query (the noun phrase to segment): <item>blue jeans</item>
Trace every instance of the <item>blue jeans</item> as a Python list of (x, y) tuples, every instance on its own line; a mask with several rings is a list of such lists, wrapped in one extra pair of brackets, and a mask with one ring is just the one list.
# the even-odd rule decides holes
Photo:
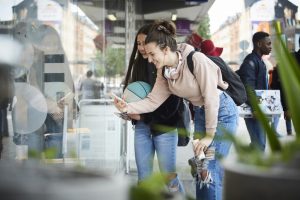
[[(137, 166), (138, 174), (138, 180), (141, 181), (147, 178), (152, 175), (153, 169), (153, 165), (154, 155), (156, 151), (158, 160), (159, 168), (162, 173), (176, 173), (176, 152), (177, 148), (178, 136), (176, 129), (170, 132), (164, 133), (160, 135), (154, 136), (151, 133), (150, 126), (139, 120), (135, 126), (135, 136), (134, 140), (135, 154), (135, 158)], [(179, 192), (184, 193), (184, 189), (182, 185), (177, 175), (177, 177), (170, 181), (168, 185), (170, 190), (170, 186), (178, 186)]]
[[(210, 146), (215, 147), (215, 154), (222, 157), (226, 157), (228, 155), (232, 142), (225, 140), (221, 138), (224, 134), (224, 130), (231, 134), (235, 134), (237, 128), (238, 122), (238, 112), (237, 107), (234, 102), (230, 96), (223, 92), (220, 96), (220, 105), (218, 115), (218, 121), (217, 128), (214, 140)], [(200, 190), (200, 184), (198, 181), (196, 184), (196, 196), (197, 200), (222, 200), (222, 184), (224, 171), (219, 159), (209, 160), (208, 169), (212, 176), (213, 182), (209, 187), (204, 186)], [(194, 107), (195, 114), (194, 116), (195, 132), (203, 136), (206, 129), (205, 126), (205, 111), (203, 107)]]
[(272, 126), (278, 136), (279, 136), (281, 135), (277, 132), (279, 131), (277, 130), (280, 118), (280, 115), (277, 115), (273, 117), (272, 120), (271, 126)]
[(50, 135), (46, 135), (45, 138), (45, 143), (44, 145), (45, 149), (54, 148), (56, 152), (55, 158), (61, 158), (63, 157), (62, 153), (62, 149), (63, 131), (63, 119), (57, 120), (56, 120), (49, 114), (48, 113), (45, 121), (46, 129), (45, 133), (47, 133)]
[(62, 133), (63, 131), (63, 119), (59, 120), (55, 120), (48, 112), (46, 119), (45, 120), (46, 129), (45, 133)]
[(244, 118), (246, 126), (250, 136), (250, 140), (251, 140), (250, 146), (260, 149), (262, 151), (264, 151), (266, 146), (266, 135), (259, 121), (254, 118)]

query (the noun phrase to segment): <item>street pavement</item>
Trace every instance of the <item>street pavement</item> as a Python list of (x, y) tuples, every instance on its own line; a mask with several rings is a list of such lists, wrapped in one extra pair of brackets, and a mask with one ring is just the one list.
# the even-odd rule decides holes
[[(191, 141), (187, 146), (183, 147), (178, 147), (177, 154), (177, 171), (180, 178), (185, 188), (187, 194), (192, 197), (195, 197), (195, 188), (192, 177), (190, 173), (190, 168), (188, 164), (188, 159), (193, 156)], [(4, 137), (3, 141), (4, 147), (2, 158), (4, 160), (11, 160), (15, 159), (16, 155), (16, 150), (15, 152), (16, 147), (12, 141), (12, 133), (10, 133), (10, 137)], [(250, 140), (243, 118), (239, 118), (239, 125), (237, 131), (237, 136), (242, 142), (246, 144), (250, 142)], [(278, 130), (281, 135), (280, 140), (284, 142), (285, 141), (293, 140), (295, 136), (286, 136), (285, 122), (282, 116), (280, 119)], [(134, 184), (137, 180), (137, 174), (135, 165), (134, 160), (131, 160), (130, 165), (129, 172), (130, 173), (126, 175)], [(229, 156), (234, 156), (235, 152), (234, 148), (231, 148)], [(155, 162), (154, 169), (155, 172), (159, 172), (157, 162)], [(269, 152), (269, 146), (267, 145), (266, 151)], [(10, 130), (12, 130), (11, 123), (9, 125)], [(11, 121), (10, 114), (9, 117), (9, 122)]]
[[(188, 159), (192, 157), (193, 155), (192, 147), (191, 142), (185, 147), (178, 147), (177, 152), (177, 171), (182, 182), (188, 195), (195, 198), (195, 186), (192, 177), (190, 173), (190, 168), (188, 164)], [(239, 123), (236, 135), (241, 142), (245, 144), (251, 143), (250, 142), (250, 138), (243, 118), (239, 117)], [(286, 133), (285, 124), (285, 120), (281, 116), (280, 121), (278, 127), (278, 132), (280, 133), (281, 137), (278, 138), (283, 142), (288, 141), (294, 139), (294, 136), (287, 136)], [(132, 174), (130, 175), (135, 179), (137, 178), (134, 167), (134, 165), (131, 169)], [(234, 156), (235, 152), (234, 148), (231, 148), (229, 155), (230, 156)], [(269, 147), (267, 144), (266, 152), (269, 152)], [(157, 171), (158, 171), (158, 167), (156, 162), (155, 169)]]

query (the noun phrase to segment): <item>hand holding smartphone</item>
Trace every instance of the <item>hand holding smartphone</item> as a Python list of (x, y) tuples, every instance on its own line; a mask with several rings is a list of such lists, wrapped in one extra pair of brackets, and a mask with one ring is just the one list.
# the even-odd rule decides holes
[(56, 93), (57, 99), (58, 104), (59, 102), (68, 101), (74, 97), (74, 94), (72, 92), (68, 92), (65, 96), (65, 93), (63, 92), (58, 92)]
[(131, 120), (131, 118), (125, 113), (119, 113), (115, 112), (115, 116), (116, 115), (121, 118), (125, 120)]
[(119, 100), (117, 101), (121, 101), (125, 102), (122, 98), (113, 93), (111, 93), (112, 98)]

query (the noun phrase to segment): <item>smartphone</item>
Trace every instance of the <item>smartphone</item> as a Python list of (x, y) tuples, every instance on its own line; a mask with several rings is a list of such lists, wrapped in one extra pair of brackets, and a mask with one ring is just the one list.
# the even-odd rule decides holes
[(58, 102), (65, 96), (65, 92), (59, 91), (60, 92), (56, 92), (56, 101)]
[(65, 95), (65, 93), (63, 92), (57, 92), (56, 94), (56, 98), (57, 102), (59, 102), (68, 101), (74, 97), (74, 96), (72, 92), (70, 92)]
[(111, 93), (111, 95), (112, 97), (117, 99), (119, 101), (124, 101), (122, 98), (113, 93)]
[(68, 98), (72, 96), (72, 92), (70, 92), (68, 93), (59, 100), (61, 101), (66, 100)]
[(116, 115), (121, 118), (125, 120), (131, 120), (131, 118), (125, 113), (119, 113), (115, 112), (115, 116)]

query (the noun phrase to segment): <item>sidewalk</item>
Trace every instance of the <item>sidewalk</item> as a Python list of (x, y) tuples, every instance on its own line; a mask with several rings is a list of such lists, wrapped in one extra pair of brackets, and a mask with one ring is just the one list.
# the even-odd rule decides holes
[[(180, 178), (184, 185), (187, 194), (191, 196), (191, 197), (195, 197), (195, 186), (193, 185), (193, 181), (192, 177), (190, 173), (190, 168), (187, 161), (193, 156), (192, 146), (190, 142), (187, 147), (178, 147), (177, 152), (177, 170)], [(10, 133), (10, 137), (4, 137), (3, 140), (4, 148), (2, 156), (2, 160), (11, 160), (15, 159), (15, 149), (16, 149), (15, 145), (12, 141), (12, 133)], [(243, 118), (239, 118), (239, 124), (237, 132), (237, 136), (240, 140), (246, 144), (250, 142), (250, 138), (247, 131)], [(283, 136), (279, 138), (283, 142), (293, 140), (295, 136), (286, 136), (285, 122), (282, 116), (279, 123), (279, 131)], [(127, 176), (131, 180), (133, 184), (137, 182), (137, 175), (136, 166), (134, 160), (130, 160), (130, 170)], [(154, 172), (159, 172), (158, 167), (157, 160), (155, 160)], [(232, 147), (229, 155), (233, 155), (236, 153)], [(12, 129), (11, 124), (9, 124), (10, 131)], [(269, 147), (268, 145), (266, 151), (269, 151)], [(12, 120), (9, 118), (9, 123)]]
[[(180, 178), (184, 185), (187, 194), (195, 198), (195, 185), (193, 184), (193, 180), (191, 175), (190, 172), (190, 168), (187, 161), (193, 156), (191, 141), (186, 147), (178, 147), (177, 152), (177, 170)], [(237, 136), (241, 141), (242, 142), (246, 144), (250, 143), (250, 138), (243, 118), (239, 118), (239, 125), (237, 131)], [(294, 136), (286, 136), (285, 121), (282, 116), (279, 123), (278, 128), (278, 129), (282, 136), (279, 139), (283, 142), (289, 141), (294, 139)], [(131, 165), (131, 169), (132, 173), (130, 173), (130, 175), (133, 180), (137, 180), (137, 178), (136, 169), (134, 165)], [(236, 151), (232, 147), (229, 155), (234, 155)], [(156, 162), (155, 170), (158, 171), (158, 167)], [(267, 145), (266, 151), (269, 151), (269, 146)]]

